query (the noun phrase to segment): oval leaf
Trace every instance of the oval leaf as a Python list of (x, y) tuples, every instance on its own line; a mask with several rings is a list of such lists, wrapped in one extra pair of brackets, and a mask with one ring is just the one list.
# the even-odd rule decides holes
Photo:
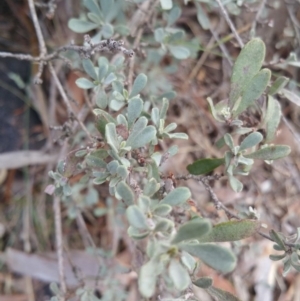
[(93, 88), (95, 87), (94, 83), (89, 80), (85, 78), (78, 78), (75, 82), (78, 87), (84, 89), (88, 89)]
[(170, 10), (173, 6), (172, 0), (160, 0), (161, 5), (162, 9), (166, 10)]
[(211, 229), (211, 224), (209, 220), (207, 219), (201, 219), (199, 218), (188, 222), (179, 228), (177, 233), (175, 237), (172, 242), (174, 244), (178, 243), (185, 240), (189, 240), (201, 238), (204, 235), (208, 233)]
[(230, 98), (230, 107), (232, 108), (243, 92), (251, 79), (258, 73), (262, 66), (265, 56), (265, 44), (261, 39), (255, 38), (248, 42), (241, 51), (234, 65), (232, 74), (231, 79), (231, 90), (229, 98)]
[(143, 101), (139, 98), (132, 98), (134, 99), (130, 99), (128, 106), (128, 125), (130, 129), (132, 125), (138, 117), (140, 117), (143, 107)]
[(269, 95), (268, 98), (268, 103), (266, 115), (265, 119), (266, 125), (266, 140), (265, 138), (266, 143), (267, 143), (273, 140), (276, 134), (277, 129), (280, 122), (281, 114), (281, 108), (279, 103), (276, 99)]
[(241, 100), (237, 108), (233, 113), (233, 117), (237, 116), (244, 111), (251, 105), (253, 104), (253, 102), (259, 98), (265, 90), (269, 82), (271, 75), (271, 71), (268, 69), (263, 69), (252, 78), (246, 86), (242, 94)]
[(250, 154), (245, 155), (245, 157), (254, 159), (269, 160), (274, 160), (282, 158), (288, 156), (291, 151), (290, 147), (285, 145), (275, 145), (273, 146), (269, 146), (262, 148), (261, 149)]
[(147, 82), (147, 76), (144, 74), (142, 73), (138, 75), (133, 84), (131, 92), (129, 96), (129, 98), (131, 98), (135, 96), (140, 93), (141, 90), (146, 86)]
[(176, 259), (172, 259), (169, 266), (169, 276), (172, 280), (173, 284), (174, 284), (175, 288), (181, 291), (186, 290), (189, 285), (191, 280), (187, 271), (182, 265), (183, 264), (179, 263)]
[(242, 151), (246, 149), (251, 148), (255, 146), (260, 143), (263, 139), (263, 138), (262, 134), (258, 132), (255, 132), (250, 134), (241, 142), (240, 146), (239, 151)]
[(71, 18), (68, 23), (68, 27), (72, 30), (77, 33), (85, 33), (92, 30), (97, 28), (99, 25), (94, 23), (83, 20), (78, 19), (74, 18)]
[(150, 298), (155, 292), (156, 283), (157, 275), (158, 264), (153, 260), (152, 260), (143, 265), (141, 269), (138, 280), (138, 285), (140, 293), (146, 298)]
[(198, 239), (201, 242), (222, 242), (237, 241), (248, 237), (256, 233), (256, 231), (260, 228), (260, 224), (258, 221), (248, 220), (242, 220), (240, 221), (230, 221), (218, 224), (214, 226), (210, 232), (203, 236)]
[(119, 146), (119, 142), (116, 130), (116, 125), (113, 123), (107, 123), (105, 127), (105, 135), (107, 142), (114, 151), (115, 149), (115, 152), (118, 152)]
[(127, 141), (126, 146), (131, 146), (132, 149), (136, 149), (144, 146), (148, 143), (155, 138), (156, 134), (156, 128), (153, 126), (147, 126), (147, 127), (141, 130), (138, 134), (133, 137), (130, 135)]
[(196, 279), (198, 280), (193, 281), (193, 284), (203, 289), (206, 289), (212, 286), (213, 282), (212, 278), (208, 277), (202, 277), (200, 278)]
[(182, 46), (178, 46), (168, 45), (168, 47), (170, 51), (174, 57), (181, 60), (184, 59), (188, 58), (190, 55), (190, 50), (187, 48)]
[(146, 219), (144, 214), (139, 207), (135, 205), (132, 205), (128, 207), (126, 211), (126, 215), (129, 223), (132, 227), (143, 230), (148, 228)]
[(277, 78), (270, 88), (268, 92), (269, 95), (273, 95), (279, 92), (285, 87), (289, 80), (287, 77), (281, 76)]
[(119, 182), (116, 188), (117, 193), (118, 193), (123, 200), (124, 200), (125, 204), (130, 205), (134, 202), (134, 194), (130, 187), (123, 181), (122, 181), (120, 182)]
[(189, 189), (185, 187), (180, 187), (171, 191), (160, 203), (161, 204), (167, 204), (171, 206), (177, 206), (184, 203), (185, 202), (191, 197), (191, 193)]
[(214, 244), (205, 243), (203, 244), (181, 244), (179, 247), (192, 255), (197, 257), (206, 264), (214, 269), (224, 273), (229, 273), (235, 268), (236, 264), (236, 258), (234, 254), (228, 249)]
[(99, 79), (98, 78), (93, 64), (91, 60), (89, 59), (84, 59), (83, 61), (82, 59), (82, 64), (85, 71), (89, 76), (95, 80)]
[(224, 158), (204, 158), (206, 159), (202, 159), (198, 160), (191, 164), (187, 166), (187, 170), (188, 170), (190, 174), (197, 175), (205, 174), (210, 172), (214, 170), (216, 168), (225, 163)]

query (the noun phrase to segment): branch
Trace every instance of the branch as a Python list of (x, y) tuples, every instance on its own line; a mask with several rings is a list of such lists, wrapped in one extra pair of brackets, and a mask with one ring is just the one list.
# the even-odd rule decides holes
[[(204, 185), (206, 189), (209, 193), (212, 200), (217, 210), (223, 209), (230, 220), (230, 218), (235, 218), (238, 220), (242, 220), (242, 218), (240, 217), (225, 206), (218, 198), (209, 184), (210, 179), (211, 180), (218, 180), (224, 175), (218, 175), (218, 174), (211, 176), (197, 176), (189, 174), (187, 175), (177, 176), (176, 179), (179, 180), (187, 180), (192, 179), (196, 180)], [(257, 231), (258, 234), (267, 239), (273, 242), (275, 242), (270, 236), (261, 231)], [(293, 243), (289, 243), (284, 241), (283, 242), (287, 247), (292, 248), (296, 248), (297, 244)]]

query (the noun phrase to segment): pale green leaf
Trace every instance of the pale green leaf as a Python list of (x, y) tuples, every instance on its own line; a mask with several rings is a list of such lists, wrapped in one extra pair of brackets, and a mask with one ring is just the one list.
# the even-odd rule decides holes
[(241, 192), (243, 188), (243, 184), (235, 177), (229, 174), (230, 175), (228, 175), (231, 188), (236, 192)]
[(270, 88), (268, 92), (269, 95), (273, 95), (277, 93), (281, 92), (281, 90), (285, 87), (289, 80), (289, 78), (283, 76), (279, 76), (274, 82)]
[(169, 271), (169, 276), (171, 279), (176, 289), (177, 289), (180, 291), (187, 289), (191, 281), (189, 275), (187, 271), (178, 260), (174, 259), (172, 259), (169, 266), (168, 273)]
[(132, 205), (127, 208), (126, 213), (127, 219), (130, 225), (135, 228), (138, 229), (145, 230), (143, 229), (148, 229), (147, 221), (145, 216), (141, 209), (137, 206), (136, 205)]
[(195, 244), (192, 243), (188, 244), (181, 244), (179, 247), (183, 250), (191, 254), (192, 255), (197, 257), (206, 264), (214, 269), (224, 273), (228, 273), (232, 271), (235, 267), (237, 261), (235, 256), (229, 249), (213, 244), (206, 243), (204, 244)]
[(128, 109), (128, 124), (129, 130), (133, 124), (138, 117), (140, 117), (143, 107), (143, 102), (140, 98), (136, 97), (129, 100)]
[(152, 260), (143, 265), (140, 271), (138, 279), (138, 284), (139, 290), (142, 296), (146, 298), (149, 298), (153, 296), (155, 292), (158, 265), (156, 261)]
[(250, 134), (241, 142), (239, 150), (240, 151), (247, 150), (245, 149), (251, 148), (255, 146), (260, 143), (263, 139), (263, 137), (261, 133), (257, 132), (254, 132)]
[(89, 59), (83, 59), (82, 62), (83, 67), (85, 71), (89, 76), (95, 80), (99, 79), (98, 78), (98, 77), (96, 73), (95, 68), (91, 60)]
[(71, 19), (70, 19), (68, 23), (68, 27), (72, 30), (77, 33), (85, 33), (94, 29), (98, 28), (99, 26), (99, 24), (97, 24), (87, 21), (79, 19), (73, 18)]
[(267, 110), (265, 119), (266, 127), (266, 137), (265, 142), (267, 143), (273, 140), (275, 137), (278, 126), (280, 122), (281, 114), (281, 108), (279, 103), (276, 99), (269, 95), (268, 98)]
[(173, 5), (173, 4), (172, 0), (160, 0), (160, 3), (163, 10), (168, 10), (172, 9)]
[(113, 150), (114, 149), (117, 153), (119, 148), (119, 143), (116, 130), (116, 125), (113, 123), (107, 123), (105, 129), (105, 135), (107, 142)]
[(131, 98), (139, 94), (144, 87), (146, 86), (147, 82), (147, 76), (145, 74), (141, 73), (136, 77), (136, 78), (133, 84), (130, 95), (128, 96)]
[(252, 153), (245, 155), (245, 157), (254, 159), (269, 160), (275, 160), (288, 156), (291, 151), (291, 149), (289, 146), (285, 145), (271, 145), (273, 146), (268, 146), (260, 149)]
[(133, 203), (134, 201), (134, 194), (130, 187), (123, 181), (120, 181), (117, 186), (116, 189), (117, 192), (124, 201), (126, 205), (129, 205)]
[(189, 189), (185, 187), (178, 187), (170, 192), (160, 203), (161, 204), (167, 204), (171, 206), (177, 206), (182, 204), (188, 200), (191, 196), (191, 193)]
[(245, 89), (248, 85), (251, 79), (258, 73), (262, 66), (265, 56), (265, 44), (261, 39), (255, 38), (248, 42), (244, 47), (240, 53), (234, 65), (232, 74), (231, 79), (230, 106), (232, 108)]
[(173, 244), (176, 244), (186, 240), (191, 240), (200, 238), (211, 230), (211, 224), (209, 220), (207, 219), (202, 219), (198, 218), (198, 219), (193, 220), (186, 223), (179, 228), (176, 234), (176, 235), (172, 241)]
[(190, 50), (187, 48), (183, 46), (168, 45), (168, 47), (170, 51), (174, 57), (181, 60), (184, 59), (188, 58), (190, 55)]
[(95, 87), (94, 83), (89, 80), (85, 78), (78, 78), (75, 82), (78, 87), (84, 89), (88, 89), (93, 88)]
[(262, 95), (266, 88), (269, 82), (271, 75), (271, 71), (268, 69), (263, 69), (253, 77), (245, 86), (242, 93), (241, 98), (242, 96), (240, 103), (238, 107), (235, 111), (232, 112), (233, 116), (233, 117), (237, 116), (247, 109), (249, 106), (253, 104), (255, 100), (256, 100)]

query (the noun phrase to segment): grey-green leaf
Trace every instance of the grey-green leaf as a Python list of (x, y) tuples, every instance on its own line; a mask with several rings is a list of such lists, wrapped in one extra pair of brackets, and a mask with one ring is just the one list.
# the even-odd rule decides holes
[(172, 207), (170, 205), (166, 204), (159, 204), (154, 208), (153, 212), (155, 215), (164, 216), (168, 215), (172, 210)]
[(172, 0), (160, 0), (161, 6), (163, 10), (170, 10), (172, 8), (173, 4)]
[(140, 117), (143, 107), (143, 102), (140, 98), (136, 97), (129, 100), (128, 109), (128, 124), (129, 130), (133, 124), (138, 117)]
[(172, 259), (169, 266), (169, 276), (172, 280), (173, 284), (174, 284), (175, 288), (181, 291), (186, 290), (189, 285), (191, 280), (187, 271), (178, 260), (174, 259)]
[(225, 121), (221, 119), (218, 115), (218, 113), (215, 106), (214, 105), (212, 100), (209, 96), (207, 99), (209, 105), (210, 111), (214, 118), (216, 120), (220, 122), (224, 122)]
[(117, 153), (119, 148), (119, 143), (116, 130), (116, 125), (113, 123), (107, 123), (105, 129), (105, 135), (107, 142), (113, 150), (114, 149)]
[(74, 18), (71, 18), (68, 23), (68, 27), (72, 30), (77, 33), (85, 33), (94, 29), (98, 27), (100, 25), (91, 22)]
[(245, 89), (249, 82), (260, 70), (265, 57), (265, 47), (264, 43), (261, 39), (255, 38), (248, 42), (244, 47), (240, 53), (234, 65), (232, 74), (231, 79), (230, 106), (232, 108)]
[(232, 112), (234, 118), (240, 114), (244, 111), (258, 99), (262, 94), (265, 90), (271, 77), (271, 71), (268, 69), (263, 69), (258, 73), (250, 80), (249, 81), (245, 87), (242, 93), (242, 97), (240, 103), (238, 107), (235, 111)]
[(132, 227), (143, 230), (146, 229), (148, 229), (148, 227), (145, 215), (139, 207), (135, 205), (132, 205), (128, 207), (126, 211), (126, 215), (129, 223)]
[(211, 224), (209, 220), (207, 219), (200, 219), (200, 218), (188, 222), (180, 227), (176, 235), (172, 241), (173, 244), (176, 244), (186, 240), (191, 240), (201, 238), (203, 235), (208, 234), (211, 229)]
[(190, 55), (190, 50), (187, 48), (183, 46), (168, 45), (168, 47), (170, 51), (174, 57), (180, 60), (188, 58)]
[(268, 98), (268, 103), (266, 115), (265, 119), (266, 127), (266, 137), (265, 142), (267, 143), (273, 140), (275, 137), (278, 126), (280, 122), (281, 114), (281, 108), (279, 103), (276, 99), (269, 95)]
[(260, 149), (252, 153), (245, 155), (245, 157), (254, 159), (269, 160), (275, 160), (288, 156), (291, 151), (291, 149), (289, 146), (285, 145), (271, 145), (273, 146), (268, 146)]
[(212, 278), (208, 277), (202, 277), (200, 278), (196, 279), (198, 280), (193, 281), (193, 284), (203, 289), (206, 289), (212, 286), (213, 282)]
[(139, 290), (143, 297), (148, 298), (150, 298), (155, 292), (156, 283), (157, 275), (157, 265), (156, 261), (152, 260), (143, 265), (141, 269), (138, 280), (138, 284)]
[(148, 126), (142, 129), (134, 135), (130, 134), (127, 141), (126, 146), (131, 146), (133, 150), (134, 149), (139, 148), (144, 146), (148, 143), (155, 138), (156, 134), (156, 128), (153, 126)]
[(111, 24), (107, 23), (105, 24), (104, 24), (101, 30), (102, 34), (103, 34), (104, 38), (110, 38), (114, 33), (114, 28)]
[(95, 100), (98, 107), (102, 108), (100, 109), (105, 109), (107, 107), (108, 103), (108, 98), (106, 94), (103, 90), (101, 90), (97, 92), (96, 96), (96, 100)]
[(216, 168), (224, 164), (224, 158), (207, 158), (203, 159), (200, 159), (191, 164), (187, 166), (187, 170), (190, 171), (188, 172), (194, 175), (199, 175), (208, 173), (212, 171)]
[(253, 235), (260, 227), (260, 222), (253, 220), (243, 220), (239, 221), (229, 221), (218, 224), (214, 226), (210, 232), (203, 236), (197, 239), (201, 242), (221, 242), (238, 241)]
[(133, 84), (129, 98), (131, 98), (135, 96), (140, 93), (141, 90), (146, 86), (147, 82), (147, 76), (144, 74), (142, 73), (138, 75)]
[(170, 11), (168, 15), (167, 26), (169, 27), (173, 25), (177, 20), (180, 17), (181, 13), (181, 8), (177, 6), (176, 6), (174, 7), (173, 7), (171, 11)]
[(185, 187), (178, 187), (170, 192), (160, 203), (161, 204), (167, 204), (171, 206), (177, 206), (182, 204), (188, 200), (191, 196), (191, 193), (189, 189)]
[(95, 70), (94, 66), (91, 60), (89, 59), (83, 59), (82, 62), (83, 67), (85, 71), (89, 76), (95, 80), (99, 79), (98, 78), (98, 77)]
[(207, 15), (203, 9), (201, 5), (196, 2), (195, 3), (197, 10), (197, 19), (199, 23), (204, 30), (206, 30), (210, 29), (210, 22), (207, 16)]
[(224, 273), (228, 273), (232, 271), (235, 267), (237, 261), (235, 256), (229, 249), (213, 244), (206, 243), (202, 244), (195, 244), (192, 243), (188, 244), (181, 244), (179, 247), (192, 255), (197, 257), (206, 264), (214, 269)]
[(289, 78), (282, 76), (281, 76), (277, 78), (270, 88), (268, 92), (269, 95), (273, 95), (277, 93), (281, 92), (281, 90), (285, 87), (289, 80)]
[(250, 134), (241, 142), (239, 150), (240, 151), (247, 150), (245, 149), (251, 148), (255, 146), (260, 143), (263, 139), (263, 137), (261, 133), (258, 132), (254, 132)]
[(88, 89), (93, 88), (95, 87), (94, 83), (89, 80), (85, 78), (78, 78), (75, 82), (78, 87), (84, 89)]
[(229, 174), (228, 174), (230, 185), (232, 189), (236, 192), (241, 192), (243, 188), (243, 184), (235, 177)]
[(116, 189), (117, 192), (124, 201), (126, 205), (131, 205), (134, 201), (134, 194), (130, 187), (123, 181), (120, 181), (117, 186)]
[(144, 192), (143, 190), (144, 195), (151, 197), (152, 196), (157, 192), (160, 187), (160, 186), (154, 178), (151, 178), (146, 184), (144, 188)]
[(223, 301), (241, 301), (241, 300), (237, 298), (237, 297), (230, 293), (226, 291), (220, 289), (213, 286), (210, 286), (206, 291), (212, 296), (218, 300)]

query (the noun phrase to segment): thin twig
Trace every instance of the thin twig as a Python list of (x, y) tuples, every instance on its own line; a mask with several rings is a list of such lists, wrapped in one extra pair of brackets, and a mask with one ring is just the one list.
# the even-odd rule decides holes
[[(61, 290), (63, 294), (64, 295), (65, 295), (67, 291), (65, 278), (64, 265), (63, 246), (62, 231), (61, 212), (61, 208), (60, 199), (58, 196), (54, 197), (53, 206), (54, 214), (55, 230), (56, 244), (56, 248), (58, 260), (58, 267), (60, 283)], [(62, 296), (61, 301), (65, 300)]]
[(59, 91), (66, 106), (67, 106), (68, 112), (72, 114), (75, 118), (79, 124), (80, 126), (86, 134), (88, 138), (92, 141), (93, 141), (93, 139), (90, 134), (89, 132), (83, 123), (77, 116), (74, 112), (71, 106), (69, 98), (67, 96), (66, 92), (65, 92), (63, 87), (51, 63), (49, 63), (49, 68), (50, 72), (53, 77), (57, 87)]
[[(189, 174), (175, 177), (178, 180), (187, 180), (192, 179), (196, 180), (204, 185), (206, 189), (209, 193), (212, 200), (217, 210), (223, 209), (227, 215), (229, 219), (234, 218), (238, 220), (242, 220), (242, 218), (235, 213), (233, 212), (224, 205), (218, 198), (209, 184), (210, 179), (211, 180), (216, 180), (220, 179), (223, 175), (204, 176), (197, 176)], [(259, 230), (256, 232), (263, 237), (273, 242), (275, 242), (270, 236)], [(283, 241), (286, 246), (292, 248), (296, 248), (298, 244), (290, 243)]]
[(231, 20), (226, 10), (221, 1), (222, 0), (216, 0), (220, 8), (221, 12), (228, 24), (237, 41), (238, 41), (239, 46), (242, 48), (244, 47), (244, 44), (242, 40), (236, 30), (234, 25)]

